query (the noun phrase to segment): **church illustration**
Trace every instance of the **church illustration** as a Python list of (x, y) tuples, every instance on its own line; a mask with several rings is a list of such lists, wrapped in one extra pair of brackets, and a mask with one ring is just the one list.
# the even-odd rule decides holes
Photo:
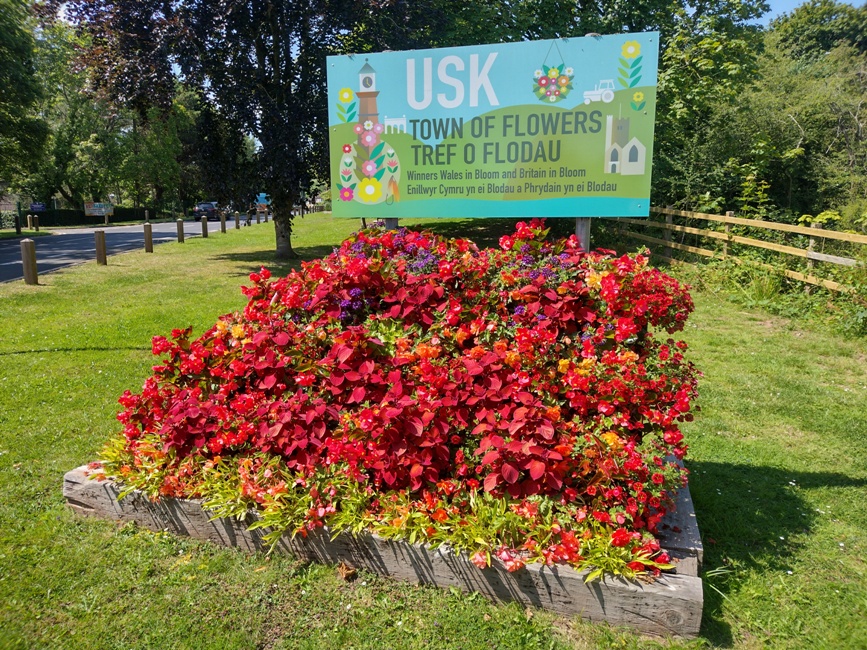
[(646, 147), (635, 137), (629, 139), (629, 119), (625, 118), (615, 119), (612, 115), (608, 115), (606, 122), (606, 142), (604, 170), (605, 174), (636, 175), (641, 175), (645, 173), (646, 161)]

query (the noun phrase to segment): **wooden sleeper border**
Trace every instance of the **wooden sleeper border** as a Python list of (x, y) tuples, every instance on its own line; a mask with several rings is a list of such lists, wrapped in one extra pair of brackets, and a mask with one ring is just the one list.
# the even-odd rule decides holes
[[(585, 572), (578, 572), (570, 567), (533, 564), (511, 574), (499, 563), (483, 570), (472, 564), (465, 554), (456, 554), (443, 547), (435, 550), (423, 545), (385, 539), (372, 534), (358, 535), (342, 534), (332, 541), (327, 531), (319, 530), (310, 533), (307, 538), (284, 536), (274, 551), (318, 563), (335, 564), (342, 562), (354, 567), (363, 567), (377, 574), (415, 583), (458, 588), (468, 592), (478, 592), (496, 602), (515, 601), (566, 615), (577, 615), (592, 621), (606, 621), (614, 625), (624, 625), (646, 634), (665, 636), (696, 637), (699, 631), (703, 603), (702, 582), (697, 575), (704, 555), (689, 490), (685, 487), (678, 493), (676, 510), (662, 521), (662, 545), (676, 561), (676, 569), (651, 582), (609, 577), (585, 584)], [(253, 520), (213, 519), (197, 500), (168, 499), (152, 502), (141, 493), (133, 493), (118, 502), (119, 486), (112, 480), (99, 481), (88, 479), (86, 465), (66, 473), (62, 494), (75, 513), (126, 522), (131, 521), (154, 531), (166, 531), (249, 551), (267, 550), (262, 530), (246, 530)]]

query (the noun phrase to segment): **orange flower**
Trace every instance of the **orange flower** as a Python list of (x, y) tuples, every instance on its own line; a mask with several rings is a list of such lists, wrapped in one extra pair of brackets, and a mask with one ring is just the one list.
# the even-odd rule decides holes
[(504, 355), (508, 348), (508, 344), (504, 341), (500, 340), (494, 343), (493, 348), (496, 353), (500, 355)]
[(561, 415), (561, 410), (559, 406), (554, 406), (546, 409), (545, 414), (547, 418), (554, 422), (559, 422)]
[(448, 519), (448, 514), (446, 510), (442, 508), (438, 508), (435, 512), (431, 514), (431, 518), (436, 521), (442, 523)]

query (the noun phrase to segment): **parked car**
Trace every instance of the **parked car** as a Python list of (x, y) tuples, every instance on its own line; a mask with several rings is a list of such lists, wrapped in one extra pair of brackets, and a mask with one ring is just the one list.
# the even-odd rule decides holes
[(215, 220), (219, 219), (218, 207), (216, 202), (199, 202), (193, 209), (193, 216), (196, 221), (200, 221), (203, 216), (208, 220)]

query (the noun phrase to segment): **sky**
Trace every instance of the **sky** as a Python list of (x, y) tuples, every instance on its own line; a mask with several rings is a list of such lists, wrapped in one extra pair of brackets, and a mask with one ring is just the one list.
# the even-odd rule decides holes
[(784, 13), (789, 13), (794, 9), (804, 3), (804, 0), (769, 0), (770, 11), (762, 18), (763, 23), (766, 24), (772, 19)]

